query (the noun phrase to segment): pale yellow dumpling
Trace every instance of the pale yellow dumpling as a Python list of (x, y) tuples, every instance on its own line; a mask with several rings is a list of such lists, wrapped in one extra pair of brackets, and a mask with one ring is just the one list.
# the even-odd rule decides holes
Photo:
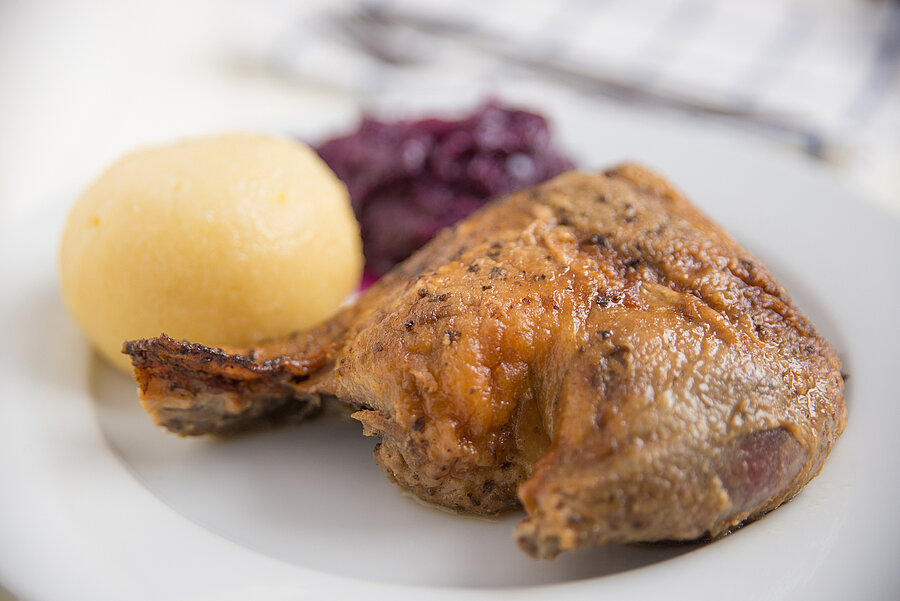
[(314, 325), (332, 314), (358, 285), (363, 263), (359, 230), (344, 186), (310, 148), (288, 139), (236, 134), (180, 142), (171, 146), (144, 149), (127, 155), (107, 170), (79, 199), (69, 215), (61, 243), (61, 287), (66, 306), (97, 349), (117, 366), (130, 371), (130, 360), (120, 352), (124, 340), (163, 334), (215, 346), (247, 345)]

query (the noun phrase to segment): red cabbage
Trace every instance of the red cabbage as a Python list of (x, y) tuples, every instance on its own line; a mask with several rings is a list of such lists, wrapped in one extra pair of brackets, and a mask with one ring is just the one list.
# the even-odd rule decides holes
[(572, 167), (573, 163), (553, 146), (547, 122), (542, 116), (527, 111), (504, 108), (489, 101), (468, 117), (454, 121), (440, 119), (404, 120), (388, 123), (365, 117), (355, 133), (326, 141), (317, 147), (317, 152), (349, 189), (352, 205), (361, 226), (368, 282), (383, 274), (429, 240), (441, 229), (463, 219), (490, 199), (542, 182)]

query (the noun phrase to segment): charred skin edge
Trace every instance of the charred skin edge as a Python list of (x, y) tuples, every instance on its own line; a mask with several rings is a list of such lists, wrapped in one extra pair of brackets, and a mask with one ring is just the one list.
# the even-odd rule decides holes
[(173, 339), (163, 334), (156, 338), (128, 341), (123, 344), (123, 352), (131, 357), (141, 405), (152, 416), (154, 423), (182, 436), (196, 436), (208, 434), (227, 436), (258, 429), (300, 422), (319, 412), (323, 403), (319, 394), (298, 394), (293, 385), (307, 380), (309, 371), (315, 367), (315, 361), (308, 361), (303, 364), (282, 358), (259, 362), (240, 354), (231, 354), (225, 350)]

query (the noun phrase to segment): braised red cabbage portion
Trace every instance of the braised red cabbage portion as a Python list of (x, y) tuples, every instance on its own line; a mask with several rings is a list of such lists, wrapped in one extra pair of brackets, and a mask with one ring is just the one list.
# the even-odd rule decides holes
[(321, 143), (315, 150), (348, 187), (353, 207), (361, 226), (368, 281), (377, 278), (429, 240), (441, 229), (464, 218), (492, 198), (540, 183), (572, 167), (574, 163), (554, 147), (547, 121), (536, 113), (502, 107), (494, 102), (488, 102), (460, 121), (435, 118), (383, 122), (365, 116), (356, 132)]

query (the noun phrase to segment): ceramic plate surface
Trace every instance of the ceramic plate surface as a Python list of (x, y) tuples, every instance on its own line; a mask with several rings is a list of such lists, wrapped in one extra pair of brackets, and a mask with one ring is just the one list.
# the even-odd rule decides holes
[(415, 503), (384, 477), (370, 456), (374, 440), (363, 437), (358, 423), (332, 414), (300, 426), (223, 442), (180, 439), (154, 427), (138, 405), (133, 382), (95, 357), (63, 308), (57, 286), (56, 253), (67, 202), (31, 225), (3, 233), (0, 305), (5, 339), (0, 349), (0, 582), (28, 601), (229, 599), (284, 600), (327, 595), (377, 599), (627, 598), (631, 600), (726, 597), (736, 599), (900, 598), (900, 579), (893, 574), (900, 559), (900, 528), (892, 517), (897, 508), (900, 406), (895, 383), (900, 327), (900, 224), (839, 187), (824, 170), (794, 155), (717, 129), (634, 114), (603, 119), (582, 109), (552, 111), (562, 140), (586, 167), (602, 167), (634, 158), (660, 171), (767, 264), (841, 356), (848, 374), (849, 424), (821, 474), (796, 499), (766, 517), (713, 544), (676, 546), (611, 546), (540, 563), (525, 557), (514, 544), (511, 532), (521, 513), (490, 521), (449, 514)]

